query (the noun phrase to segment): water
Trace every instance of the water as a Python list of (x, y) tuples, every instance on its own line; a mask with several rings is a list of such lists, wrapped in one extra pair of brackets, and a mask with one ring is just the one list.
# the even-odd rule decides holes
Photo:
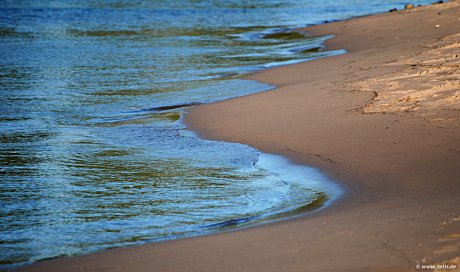
[(136, 1), (121, 0), (47, 1), (0, 1), (0, 268), (16, 266), (47, 258), (86, 253), (101, 249), (202, 234), (252, 223), (262, 222), (322, 207), (337, 195), (337, 188), (315, 169), (292, 165), (282, 158), (266, 154), (244, 145), (200, 140), (185, 130), (181, 120), (184, 108), (162, 109), (158, 107), (210, 102), (267, 90), (272, 87), (260, 83), (241, 79), (242, 75), (263, 68), (337, 54), (344, 51), (325, 51), (321, 43), (329, 37), (314, 37), (292, 33), (289, 29), (332, 19), (341, 19), (402, 6), (402, 1), (305, 1), (299, 0), (273, 1)]

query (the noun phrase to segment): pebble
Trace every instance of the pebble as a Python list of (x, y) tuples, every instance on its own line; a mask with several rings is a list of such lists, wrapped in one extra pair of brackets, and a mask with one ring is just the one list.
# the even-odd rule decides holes
[(415, 8), (414, 4), (406, 4), (404, 7), (405, 10), (409, 10)]

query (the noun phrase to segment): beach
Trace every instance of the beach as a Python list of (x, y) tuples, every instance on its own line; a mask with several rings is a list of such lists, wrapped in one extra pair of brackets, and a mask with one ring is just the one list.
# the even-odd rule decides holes
[(295, 163), (314, 166), (343, 186), (344, 196), (329, 207), (318, 212), (273, 223), (205, 236), (104, 251), (88, 255), (39, 262), (18, 271), (416, 271), (419, 265), (459, 265), (460, 255), (460, 80), (460, 2), (450, 2), (319, 25), (297, 30), (314, 35), (337, 35), (325, 43), (328, 49), (347, 49), (346, 54), (265, 70), (247, 78), (278, 86), (275, 90), (195, 107), (186, 116), (187, 127), (207, 139), (247, 144), (264, 152), (283, 155)]

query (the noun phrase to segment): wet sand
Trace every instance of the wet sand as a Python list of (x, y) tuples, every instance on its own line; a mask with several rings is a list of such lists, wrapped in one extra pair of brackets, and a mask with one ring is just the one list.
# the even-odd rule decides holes
[(279, 87), (272, 91), (200, 106), (192, 109), (185, 119), (189, 127), (207, 138), (248, 144), (268, 153), (282, 154), (295, 162), (315, 166), (344, 186), (345, 195), (332, 206), (319, 212), (270, 224), (201, 237), (103, 251), (91, 255), (45, 261), (26, 267), (25, 271), (415, 271), (417, 264), (459, 264), (460, 253), (460, 1), (383, 14), (315, 26), (300, 30), (316, 35), (335, 34), (336, 38), (329, 40), (326, 45), (330, 49), (348, 49), (348, 54), (262, 71), (248, 78), (273, 84)]

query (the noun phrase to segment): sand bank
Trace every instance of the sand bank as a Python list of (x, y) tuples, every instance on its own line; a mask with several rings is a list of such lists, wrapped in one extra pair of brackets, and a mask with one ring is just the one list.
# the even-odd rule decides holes
[(105, 251), (91, 255), (40, 262), (23, 270), (28, 271), (309, 271), (414, 271), (417, 264), (458, 263), (460, 238), (460, 2), (449, 3), (359, 18), (301, 29), (314, 35), (337, 34), (326, 46), (331, 49), (347, 48), (348, 54), (268, 70), (249, 76), (253, 79), (277, 85), (277, 90), (197, 107), (192, 110), (186, 120), (190, 127), (206, 138), (245, 143), (269, 153), (282, 154), (297, 162), (317, 166), (333, 179), (342, 182), (347, 194), (333, 206), (318, 213), (265, 225), (207, 236)]

